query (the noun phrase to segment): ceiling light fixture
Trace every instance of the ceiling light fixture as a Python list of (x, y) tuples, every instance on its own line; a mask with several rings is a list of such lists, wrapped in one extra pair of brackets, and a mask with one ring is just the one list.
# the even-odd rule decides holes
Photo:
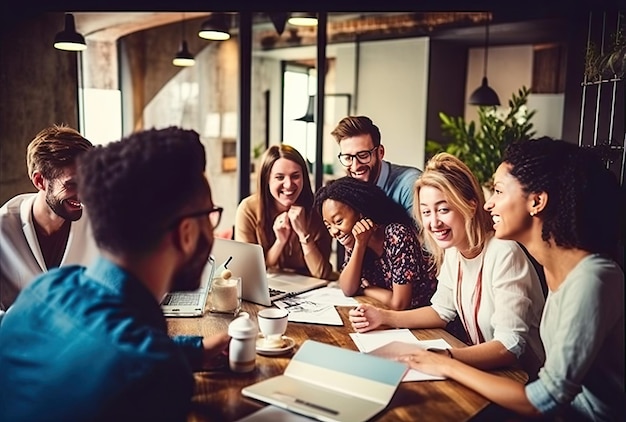
[(307, 13), (297, 12), (292, 12), (288, 20), (288, 23), (295, 26), (317, 26), (318, 22), (316, 14), (305, 12)]
[(303, 121), (309, 123), (311, 123), (315, 121), (315, 95), (309, 95), (309, 97), (307, 109), (304, 115), (298, 118), (297, 118), (293, 120), (299, 121)]
[(484, 53), (483, 77), (481, 86), (472, 93), (469, 99), (469, 104), (480, 106), (496, 106), (500, 105), (500, 101), (498, 95), (492, 88), (488, 86), (487, 72), (489, 41), (489, 23), (490, 17), (489, 15), (486, 25)]
[(184, 37), (184, 13), (183, 18), (181, 22), (181, 40), (182, 38), (181, 46), (179, 50), (172, 61), (173, 65), (181, 67), (189, 67), (195, 65), (195, 59), (193, 54), (189, 51), (187, 43)]
[(287, 21), (289, 17), (289, 13), (285, 12), (272, 12), (267, 14), (273, 24), (279, 36), (281, 36), (284, 31)]
[(56, 34), (54, 42), (54, 47), (60, 50), (71, 51), (84, 51), (87, 47), (84, 37), (76, 31), (74, 17), (72, 13), (65, 13), (65, 25), (64, 30)]
[(204, 39), (221, 41), (230, 39), (228, 18), (226, 14), (222, 13), (212, 13), (207, 20), (202, 23), (200, 31), (198, 32), (198, 36)]

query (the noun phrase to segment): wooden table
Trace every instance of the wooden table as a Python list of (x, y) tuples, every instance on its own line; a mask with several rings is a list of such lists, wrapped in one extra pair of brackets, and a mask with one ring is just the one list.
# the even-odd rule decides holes
[[(296, 341), (296, 347), (293, 352), (286, 355), (268, 357), (257, 355), (256, 368), (253, 372), (241, 374), (231, 372), (227, 367), (214, 371), (195, 373), (196, 389), (192, 400), (193, 406), (188, 421), (235, 421), (261, 408), (267, 404), (241, 396), (241, 389), (246, 386), (283, 373), (293, 353), (304, 340), (311, 339), (358, 351), (349, 334), (352, 330), (348, 318), (349, 307), (337, 307), (345, 326), (330, 326), (290, 322), (285, 334)], [(401, 383), (388, 407), (374, 419), (378, 421), (412, 421), (416, 420), (439, 421), (462, 421), (474, 418), (491, 403), (484, 397), (452, 380), (408, 382)], [(226, 330), (233, 316), (206, 313), (202, 318), (169, 318), (167, 322), (170, 335), (200, 335), (207, 336)], [(454, 347), (461, 347), (465, 345), (443, 329), (417, 329), (412, 331), (419, 340), (443, 338)], [(527, 381), (527, 374), (520, 369), (493, 371), (523, 383)], [(248, 312), (256, 321), (256, 314), (263, 306), (244, 302), (242, 310)], [(364, 297), (357, 297), (359, 301), (372, 303), (371, 299)]]

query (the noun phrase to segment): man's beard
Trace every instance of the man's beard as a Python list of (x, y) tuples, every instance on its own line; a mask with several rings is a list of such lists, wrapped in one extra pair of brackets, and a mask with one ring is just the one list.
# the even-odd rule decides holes
[(49, 190), (46, 194), (46, 202), (52, 211), (60, 217), (66, 220), (71, 221), (76, 221), (80, 219), (82, 215), (82, 209), (78, 209), (73, 211), (68, 211), (65, 207), (62, 200), (57, 197)]
[(376, 158), (376, 162), (375, 163), (370, 169), (368, 181), (369, 184), (375, 185), (377, 182), (378, 177), (381, 170), (381, 166), (382, 166), (380, 159)]
[(198, 243), (194, 253), (187, 263), (186, 263), (176, 272), (172, 281), (171, 291), (190, 291), (197, 290), (201, 283), (201, 279), (210, 254), (211, 246), (205, 236), (199, 236)]
[[(376, 185), (382, 164), (380, 159), (376, 159), (376, 163), (371, 167), (364, 165), (368, 168), (367, 177), (367, 183), (372, 185)], [(353, 174), (349, 166), (346, 170), (346, 175), (354, 178), (358, 178), (361, 180), (363, 180)]]

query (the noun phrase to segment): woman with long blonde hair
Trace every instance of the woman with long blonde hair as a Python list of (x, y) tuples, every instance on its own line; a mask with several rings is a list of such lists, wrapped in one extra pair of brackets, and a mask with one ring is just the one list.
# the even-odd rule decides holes
[(437, 271), (438, 287), (431, 300), (431, 306), (405, 311), (391, 311), (363, 305), (350, 312), (350, 319), (355, 331), (364, 332), (385, 325), (394, 327), (423, 328), (444, 327), (455, 319), (459, 320), (472, 346), (464, 348), (453, 348), (442, 352), (477, 368), (488, 369), (513, 365), (519, 361), (533, 378), (543, 359), (543, 350), (539, 339), (538, 326), (544, 302), (538, 275), (522, 248), (514, 241), (495, 239), (489, 215), (483, 208), (485, 202), (483, 192), (476, 178), (462, 161), (447, 153), (439, 153), (428, 162), (424, 172), (415, 184), (414, 213), (421, 226), (425, 244), (433, 259)]
[(624, 192), (615, 176), (592, 150), (580, 147), (575, 143), (547, 138), (514, 142), (509, 146), (495, 174), (494, 193), (484, 206), (492, 218), (496, 238), (520, 241), (545, 269), (548, 293), (541, 321), (541, 334), (546, 358), (536, 380), (525, 385), (428, 352), (417, 351), (399, 358), (421, 371), (450, 378), (470, 388), (504, 408), (528, 416), (564, 420), (624, 421), (626, 417), (624, 401), (624, 272), (615, 259), (624, 258), (619, 244), (624, 222)]

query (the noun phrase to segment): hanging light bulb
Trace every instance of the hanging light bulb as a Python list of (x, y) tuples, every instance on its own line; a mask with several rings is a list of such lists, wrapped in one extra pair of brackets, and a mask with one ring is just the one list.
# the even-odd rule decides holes
[(198, 32), (198, 36), (204, 39), (221, 41), (230, 39), (229, 27), (226, 14), (220, 13), (212, 13), (206, 21), (202, 23), (200, 31)]
[(72, 13), (65, 13), (65, 25), (64, 30), (56, 34), (54, 42), (54, 47), (60, 50), (71, 51), (84, 51), (87, 47), (84, 37), (76, 31), (74, 17)]
[(498, 95), (492, 88), (488, 86), (487, 73), (488, 54), (489, 44), (489, 17), (487, 20), (486, 27), (484, 53), (483, 76), (481, 86), (472, 93), (469, 99), (469, 104), (480, 106), (496, 106), (500, 105), (500, 101)]
[(316, 14), (305, 12), (307, 13), (297, 12), (293, 12), (289, 18), (288, 23), (295, 26), (317, 26), (318, 20)]
[(193, 54), (189, 51), (188, 47), (187, 42), (183, 40), (180, 49), (177, 53), (172, 62), (175, 66), (185, 67), (194, 66), (195, 64), (195, 59)]
[(184, 37), (184, 13), (183, 18), (181, 22), (181, 40), (182, 38), (181, 46), (179, 50), (172, 61), (173, 65), (181, 67), (187, 67), (195, 65), (195, 59), (193, 54), (189, 51), (187, 43)]

